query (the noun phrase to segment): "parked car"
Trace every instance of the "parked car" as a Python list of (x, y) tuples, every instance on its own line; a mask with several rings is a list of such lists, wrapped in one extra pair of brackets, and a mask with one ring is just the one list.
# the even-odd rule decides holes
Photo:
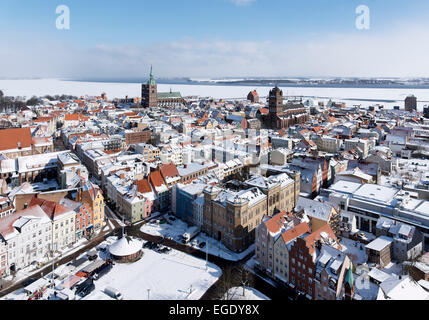
[(92, 261), (97, 259), (98, 257), (98, 253), (96, 251), (92, 251), (87, 254), (88, 258), (88, 260)]
[(95, 290), (95, 286), (93, 283), (85, 287), (81, 290), (78, 292), (75, 293), (80, 296), (82, 298), (86, 297), (88, 295), (93, 291)]
[(96, 280), (100, 278), (104, 275), (108, 273), (113, 267), (113, 263), (109, 262), (100, 267), (96, 272), (94, 276), (95, 281)]
[(150, 248), (153, 243), (150, 241), (148, 241), (144, 244), (143, 248)]
[(205, 242), (202, 242), (199, 244), (199, 248), (203, 248), (207, 245), (206, 244)]
[(150, 245), (150, 249), (156, 249), (160, 246), (156, 243), (153, 243)]
[(107, 245), (103, 243), (104, 244), (101, 244), (98, 246), (96, 248), (97, 251), (105, 252), (107, 248)]
[(82, 297), (82, 298), (86, 296), (90, 293), (95, 289), (95, 286), (93, 282), (93, 278), (91, 277), (90, 277), (77, 286), (76, 290), (76, 294)]
[(166, 253), (171, 251), (172, 249), (168, 247), (165, 247), (161, 249), (157, 252), (163, 253)]

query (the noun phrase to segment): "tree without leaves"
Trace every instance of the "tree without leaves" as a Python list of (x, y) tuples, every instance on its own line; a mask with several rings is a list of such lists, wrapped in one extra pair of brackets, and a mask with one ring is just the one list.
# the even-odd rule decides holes
[[(249, 272), (245, 269), (243, 265), (238, 266), (228, 266), (223, 269), (223, 273), (216, 286), (216, 291), (215, 296), (220, 300), (230, 300), (234, 299), (234, 296), (231, 296), (229, 290), (234, 287), (242, 287), (246, 286), (251, 287), (254, 283), (253, 278)], [(235, 296), (239, 293), (241, 294), (242, 290), (238, 290)]]
[(29, 106), (34, 106), (38, 104), (39, 104), (39, 99), (35, 96), (33, 96), (33, 97), (28, 100), (27, 99), (26, 105)]

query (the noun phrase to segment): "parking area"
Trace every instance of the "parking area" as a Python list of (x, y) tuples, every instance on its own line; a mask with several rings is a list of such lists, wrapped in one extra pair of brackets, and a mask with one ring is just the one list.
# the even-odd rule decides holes
[[(8, 300), (105, 300), (119, 299), (116, 294), (120, 293), (119, 297), (128, 300), (197, 300), (218, 280), (222, 273), (221, 269), (212, 263), (199, 259), (185, 253), (157, 244), (141, 241), (143, 255), (141, 259), (133, 263), (121, 264), (110, 260), (109, 248), (118, 238), (113, 236), (108, 238), (93, 250), (83, 254), (73, 261), (58, 267), (53, 274), (49, 274), (23, 288), (9, 294), (2, 298)], [(56, 284), (52, 287), (52, 279)]]

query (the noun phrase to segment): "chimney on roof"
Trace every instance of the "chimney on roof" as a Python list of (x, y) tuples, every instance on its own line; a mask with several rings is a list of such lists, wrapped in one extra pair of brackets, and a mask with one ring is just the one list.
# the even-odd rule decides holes
[(186, 165), (185, 163), (184, 168), (187, 169), (187, 164)]

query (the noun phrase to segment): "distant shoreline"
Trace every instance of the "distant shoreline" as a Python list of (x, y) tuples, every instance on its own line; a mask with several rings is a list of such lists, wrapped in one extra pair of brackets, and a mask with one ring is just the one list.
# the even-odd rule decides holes
[[(299, 88), (347, 88), (354, 89), (352, 88), (361, 89), (429, 89), (429, 82), (424, 84), (403, 84), (399, 83), (393, 84), (367, 84), (335, 83), (331, 84), (321, 83), (302, 83), (286, 82), (281, 80), (277, 81), (270, 81), (264, 80), (256, 81), (252, 80), (239, 81), (241, 80), (233, 81), (234, 80), (228, 81), (217, 80), (209, 81), (198, 81), (186, 79), (158, 79), (156, 83), (161, 84), (201, 85), (214, 86), (247, 86), (262, 87), (273, 86)], [(62, 81), (83, 82), (114, 83), (145, 83), (148, 79), (65, 79)]]
[[(400, 79), (393, 80), (393, 79), (386, 80), (376, 79), (351, 79), (347, 78), (325, 79), (319, 79), (315, 80), (310, 78), (280, 79), (231, 79), (195, 80), (188, 78), (158, 78), (157, 83), (163, 85), (189, 85), (212, 86), (225, 86), (234, 87), (239, 86), (256, 87), (275, 87), (273, 86), (296, 88), (321, 88), (344, 89), (429, 89), (429, 78), (422, 78), (410, 80)], [(145, 83), (148, 79), (128, 78), (117, 79), (115, 78), (106, 78), (102, 79), (92, 78), (85, 79), (47, 78), (0, 78), (1, 81), (15, 81), (56, 80), (70, 82), (105, 83), (128, 84), (140, 84)], [(420, 84), (416, 84), (416, 81), (421, 82)], [(364, 82), (374, 82), (372, 83), (362, 83)], [(334, 82), (332, 83), (324, 83), (326, 82)]]

